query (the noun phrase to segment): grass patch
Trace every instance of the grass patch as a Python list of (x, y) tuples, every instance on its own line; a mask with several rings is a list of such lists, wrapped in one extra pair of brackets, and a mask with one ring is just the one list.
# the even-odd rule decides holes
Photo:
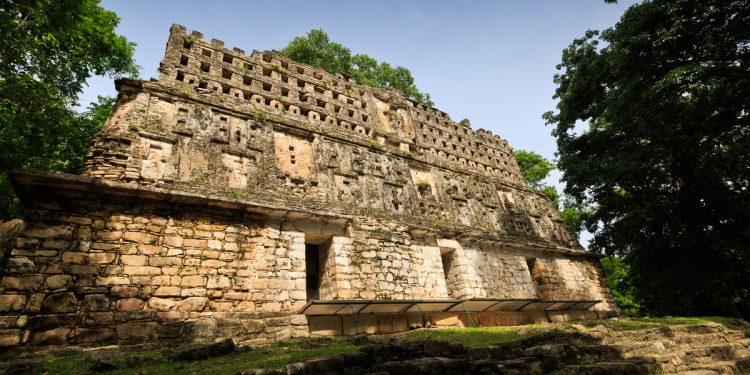
[[(545, 328), (541, 325), (530, 325), (526, 326), (498, 327), (479, 327), (424, 329), (407, 333), (403, 336), (413, 340), (441, 340), (454, 341), (462, 344), (467, 347), (480, 347), (508, 342), (538, 334), (545, 332), (551, 328)], [(521, 336), (518, 332), (522, 329), (530, 330), (527, 334)]]
[[(333, 355), (357, 351), (359, 347), (349, 343), (345, 338), (336, 338), (332, 339), (295, 339), (284, 342), (276, 343), (266, 347), (253, 349), (246, 351), (240, 350), (231, 354), (194, 362), (172, 362), (166, 359), (161, 350), (124, 352), (118, 363), (125, 363), (126, 358), (137, 355), (147, 358), (141, 364), (133, 367), (115, 370), (109, 373), (121, 375), (130, 374), (188, 374), (217, 375), (232, 374), (236, 372), (253, 368), (268, 368), (283, 369), (288, 364), (322, 356)], [(46, 358), (43, 364), (43, 371), (52, 374), (79, 374), (87, 372), (90, 367), (85, 353), (72, 356), (53, 356)]]
[(644, 317), (640, 318), (624, 318), (604, 320), (586, 320), (573, 322), (570, 324), (580, 324), (587, 327), (593, 327), (599, 325), (603, 325), (610, 330), (617, 331), (627, 331), (681, 325), (696, 325), (713, 323), (717, 323), (722, 325), (728, 329), (744, 331), (747, 336), (750, 337), (750, 325), (740, 320), (727, 317)]
[[(253, 368), (269, 368), (282, 369), (288, 364), (318, 357), (358, 351), (360, 347), (350, 343), (346, 337), (334, 338), (310, 338), (294, 339), (248, 350), (239, 350), (231, 354), (215, 358), (192, 362), (171, 362), (165, 358), (168, 349), (136, 350), (121, 350), (118, 360), (121, 364), (127, 363), (127, 358), (138, 355), (142, 358), (134, 367), (115, 370), (110, 374), (199, 374), (203, 375), (222, 374), (230, 374)], [(566, 323), (500, 327), (450, 328), (421, 329), (402, 334), (406, 339), (417, 340), (444, 340), (457, 342), (467, 347), (472, 348), (500, 344), (556, 330), (568, 331), (575, 330), (572, 325), (576, 324), (591, 328), (598, 325), (604, 325), (611, 331), (628, 331), (668, 326), (718, 323), (729, 329), (743, 331), (750, 338), (750, 325), (744, 321), (722, 317), (663, 317), (659, 318), (625, 318), (605, 320), (585, 320)], [(51, 374), (79, 374), (88, 372), (90, 367), (86, 354), (52, 356), (45, 358), (42, 371)], [(527, 331), (523, 336), (519, 334), (520, 329)], [(383, 335), (379, 339), (387, 339)]]

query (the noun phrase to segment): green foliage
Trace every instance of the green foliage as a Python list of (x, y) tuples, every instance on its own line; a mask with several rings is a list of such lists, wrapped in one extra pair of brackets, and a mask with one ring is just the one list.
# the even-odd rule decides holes
[(431, 227), (434, 229), (440, 229), (448, 226), (448, 223), (445, 221), (441, 219), (437, 219), (432, 222)]
[(353, 76), (359, 84), (363, 84), (375, 87), (390, 87), (401, 91), (407, 97), (429, 106), (434, 105), (429, 94), (419, 91), (414, 83), (414, 79), (409, 70), (400, 66), (393, 67), (388, 62), (380, 62), (367, 55), (361, 54), (351, 55), (351, 50), (337, 42), (331, 41), (327, 33), (321, 29), (315, 29), (308, 32), (306, 36), (295, 37), (280, 53), (295, 61), (323, 69), (330, 73), (343, 73)]
[(559, 207), (559, 200), (560, 198), (557, 189), (553, 186), (546, 185), (541, 188), (541, 190), (548, 199), (552, 202), (555, 207)]
[(138, 72), (132, 57), (134, 45), (114, 32), (119, 20), (115, 14), (100, 7), (95, 0), (73, 1), (44, 0), (40, 1), (21, 0), (4, 4), (0, 13), (0, 71), (0, 147), (3, 151), (0, 156), (0, 221), (15, 216), (22, 211), (8, 183), (7, 172), (13, 168), (26, 168), (72, 172), (81, 168), (92, 136), (98, 131), (112, 108), (113, 99), (101, 98), (84, 113), (77, 113), (72, 109), (85, 82), (92, 74), (113, 76)]
[(538, 153), (518, 149), (514, 149), (513, 152), (520, 169), (522, 175), (525, 181), (532, 187), (541, 188), (543, 185), (542, 181), (548, 176), (551, 171), (555, 169), (555, 165), (554, 162), (548, 160)]
[(267, 119), (267, 114), (262, 110), (257, 109), (250, 112), (255, 121), (262, 123), (266, 121)]
[(430, 189), (431, 185), (430, 184), (427, 180), (423, 179), (420, 179), (416, 184), (417, 189), (421, 192), (424, 192)]
[(571, 199), (566, 195), (561, 196), (554, 186), (548, 185), (543, 182), (555, 168), (555, 164), (537, 153), (518, 149), (514, 149), (513, 152), (525, 181), (532, 187), (540, 190), (552, 203), (559, 211), (563, 221), (569, 229), (575, 236), (579, 236), (583, 228), (582, 221), (586, 217), (587, 211), (583, 205), (578, 203)]
[(607, 279), (608, 286), (616, 303), (620, 308), (624, 316), (640, 316), (640, 306), (635, 299), (632, 287), (629, 283), (629, 266), (624, 262), (622, 258), (616, 257), (605, 257), (600, 260), (603, 269)]
[(595, 207), (583, 222), (595, 235), (590, 245), (594, 250), (623, 256), (630, 269), (630, 286), (646, 314), (731, 314), (750, 302), (750, 148), (750, 18), (747, 1), (726, 1), (652, 0), (629, 7), (617, 25), (600, 33), (591, 30), (563, 51), (559, 74), (555, 75), (557, 111), (544, 114), (558, 142), (559, 167), (564, 173), (566, 192), (577, 201)]
[(370, 140), (369, 142), (368, 140), (368, 147), (373, 150), (381, 150), (382, 148), (380, 144), (374, 141)]

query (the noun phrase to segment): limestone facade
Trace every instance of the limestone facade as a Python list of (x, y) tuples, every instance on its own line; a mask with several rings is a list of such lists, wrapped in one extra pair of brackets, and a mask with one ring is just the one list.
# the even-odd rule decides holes
[[(485, 130), (472, 130), (466, 120), (456, 124), (443, 112), (412, 101), (395, 91), (358, 85), (351, 78), (298, 64), (273, 51), (245, 53), (176, 25), (171, 30), (158, 80), (117, 80), (119, 99), (102, 132), (93, 141), (86, 168), (81, 175), (17, 172), (12, 175), (14, 186), (29, 210), (26, 226), (11, 248), (0, 284), (0, 345), (54, 345), (123, 342), (146, 339), (191, 340), (230, 337), (253, 343), (311, 334), (306, 316), (296, 314), (310, 297), (326, 300), (464, 299), (473, 297), (602, 300), (592, 310), (607, 313), (616, 312), (596, 256), (585, 252), (566, 229), (557, 212), (542, 194), (525, 185), (507, 142)], [(364, 317), (375, 321), (376, 331), (386, 332), (409, 317)], [(482, 319), (497, 323), (519, 321), (496, 315)], [(346, 321), (340, 319), (333, 331), (346, 332)]]

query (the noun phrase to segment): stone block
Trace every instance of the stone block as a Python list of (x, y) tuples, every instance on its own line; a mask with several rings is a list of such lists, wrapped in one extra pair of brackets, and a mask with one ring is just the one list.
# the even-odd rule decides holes
[(334, 336), (342, 334), (342, 321), (340, 316), (310, 316), (308, 319), (308, 325), (311, 335), (316, 336)]
[(13, 290), (30, 291), (35, 291), (40, 289), (42, 285), (44, 280), (44, 276), (40, 275), (34, 275), (32, 276), (7, 276), (3, 277), (0, 283), (4, 288)]
[(111, 276), (107, 277), (100, 277), (96, 279), (96, 284), (99, 285), (126, 285), (130, 284), (130, 278), (126, 277), (118, 276)]
[(198, 312), (202, 311), (206, 306), (208, 302), (208, 298), (202, 297), (190, 297), (182, 300), (177, 303), (176, 309), (180, 311), (193, 312), (193, 311)]
[(113, 296), (122, 298), (137, 297), (139, 289), (135, 287), (127, 286), (113, 286), (111, 289), (111, 293)]
[(183, 247), (188, 248), (206, 248), (207, 246), (207, 241), (205, 240), (191, 239), (184, 239), (183, 242)]
[(168, 246), (177, 247), (182, 247), (183, 245), (183, 238), (179, 236), (165, 236), (163, 239), (163, 244)]
[(112, 324), (114, 319), (114, 314), (111, 312), (92, 312), (84, 315), (84, 324), (88, 326), (103, 326)]
[(120, 263), (124, 265), (131, 266), (142, 266), (146, 265), (148, 258), (148, 257), (141, 255), (122, 255), (120, 258)]
[(224, 276), (209, 276), (207, 279), (207, 288), (212, 289), (227, 289), (231, 287), (231, 278)]
[(186, 330), (187, 323), (179, 321), (169, 321), (163, 323), (159, 325), (158, 330), (158, 334), (160, 338), (177, 338), (182, 336)]
[(597, 320), (598, 318), (598, 316), (596, 312), (595, 311), (585, 310), (584, 313), (584, 318), (588, 320)]
[(26, 257), (13, 257), (8, 260), (5, 269), (5, 274), (22, 274), (33, 273), (35, 270), (35, 265), (33, 261)]
[(114, 330), (111, 328), (76, 328), (69, 337), (72, 344), (80, 344), (103, 343), (112, 341), (114, 337)]
[(27, 237), (42, 238), (50, 238), (54, 237), (65, 238), (72, 236), (74, 230), (74, 226), (64, 225), (54, 225), (36, 224), (31, 228), (27, 228), (22, 234)]
[(581, 310), (570, 310), (566, 312), (566, 321), (570, 321), (581, 320), (585, 319), (585, 315), (583, 311)]
[(124, 298), (116, 302), (116, 307), (118, 311), (133, 311), (142, 309), (144, 306), (144, 301), (138, 298)]
[(116, 326), (116, 333), (117, 339), (126, 341), (133, 340), (155, 339), (158, 335), (158, 324), (154, 322), (135, 322), (133, 323), (121, 323)]
[(89, 253), (87, 256), (89, 264), (104, 264), (113, 262), (116, 257), (116, 253)]
[(22, 331), (19, 329), (4, 329), (0, 331), (0, 347), (4, 347), (15, 346), (19, 345), (21, 340), (22, 335)]
[(152, 256), (154, 257), (149, 257), (148, 261), (149, 265), (161, 267), (166, 266), (179, 266), (183, 264), (183, 259), (179, 257), (168, 257)]
[(181, 284), (179, 284), (183, 287), (200, 287), (204, 286), (204, 277), (199, 275), (196, 275), (192, 276), (186, 276), (182, 277)]
[(426, 323), (429, 323), (430, 321), (429, 317), (425, 314), (418, 312), (412, 313), (407, 313), (407, 320), (409, 329), (414, 329), (421, 328), (425, 327)]
[(71, 332), (71, 328), (61, 327), (51, 330), (45, 331), (33, 332), (31, 336), (31, 341), (30, 341), (32, 345), (66, 345), (68, 337)]
[(362, 314), (356, 316), (356, 325), (352, 316), (342, 316), (342, 330), (345, 335), (368, 334), (373, 334), (378, 333), (379, 329), (378, 317), (373, 314)]
[(158, 238), (159, 237), (148, 233), (138, 232), (126, 232), (122, 234), (122, 239), (126, 241), (130, 241), (143, 244), (151, 244), (155, 243)]
[(458, 320), (457, 313), (441, 312), (432, 312), (434, 313), (429, 313), (429, 317), (431, 325), (436, 326), (458, 326), (459, 321)]
[(73, 313), (74, 314), (64, 314), (38, 315), (30, 316), (26, 325), (26, 328), (35, 331), (48, 330), (61, 327), (81, 325), (80, 324), (82, 320), (82, 315)]
[(131, 275), (158, 275), (162, 273), (160, 267), (146, 266), (124, 266), (123, 269), (124, 274)]
[(531, 321), (531, 322), (535, 324), (548, 323), (549, 321), (544, 311), (536, 309), (532, 309), (525, 311), (525, 312)]
[(118, 240), (123, 237), (121, 236), (124, 234), (120, 231), (97, 231), (95, 237), (97, 239), (108, 241), (111, 241)]
[(51, 290), (62, 289), (66, 288), (70, 285), (72, 281), (72, 277), (68, 275), (55, 275), (45, 278), (44, 289)]
[(205, 297), (207, 294), (207, 290), (204, 288), (186, 288), (181, 291), (181, 297)]
[(148, 300), (148, 304), (150, 308), (160, 311), (169, 311), (178, 303), (174, 301), (175, 300), (156, 297), (153, 297)]
[(408, 330), (408, 322), (406, 314), (399, 314), (395, 315), (380, 315), (378, 316), (379, 333), (390, 333), (403, 332)]
[(66, 293), (57, 293), (48, 295), (44, 300), (41, 307), (42, 312), (47, 313), (66, 313), (75, 311), (78, 301), (74, 294), (71, 291)]
[(549, 311), (546, 313), (550, 322), (556, 322), (554, 323), (561, 322), (565, 322), (566, 320), (566, 316), (565, 312), (561, 311)]
[(109, 310), (109, 300), (106, 295), (102, 294), (94, 294), (90, 295), (85, 295), (80, 308), (84, 311), (104, 311)]

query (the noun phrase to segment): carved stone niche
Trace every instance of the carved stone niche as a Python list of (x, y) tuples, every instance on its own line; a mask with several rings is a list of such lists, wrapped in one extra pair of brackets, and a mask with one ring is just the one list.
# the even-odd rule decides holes
[(172, 180), (175, 170), (171, 162), (173, 152), (173, 146), (172, 142), (141, 136), (139, 143), (139, 147), (142, 156), (140, 168), (140, 178), (143, 180), (156, 182), (164, 180)]
[(358, 180), (350, 177), (339, 175), (334, 176), (336, 188), (336, 197), (337, 201), (345, 203), (354, 203), (359, 201), (361, 197), (361, 193)]
[(404, 195), (403, 188), (404, 187), (387, 183), (386, 182), (385, 187), (386, 194), (385, 205), (386, 208), (398, 213), (404, 212), (405, 208)]
[(309, 140), (293, 135), (275, 131), (274, 134), (274, 141), (275, 163), (277, 168), (281, 171), (293, 177), (304, 179), (313, 179), (315, 176), (315, 169), (314, 156), (312, 144)]
[(226, 169), (228, 185), (229, 188), (236, 189), (241, 189), (247, 187), (248, 181), (248, 175), (252, 172), (256, 170), (256, 161), (254, 157), (243, 156), (226, 153), (222, 153), (222, 163)]

